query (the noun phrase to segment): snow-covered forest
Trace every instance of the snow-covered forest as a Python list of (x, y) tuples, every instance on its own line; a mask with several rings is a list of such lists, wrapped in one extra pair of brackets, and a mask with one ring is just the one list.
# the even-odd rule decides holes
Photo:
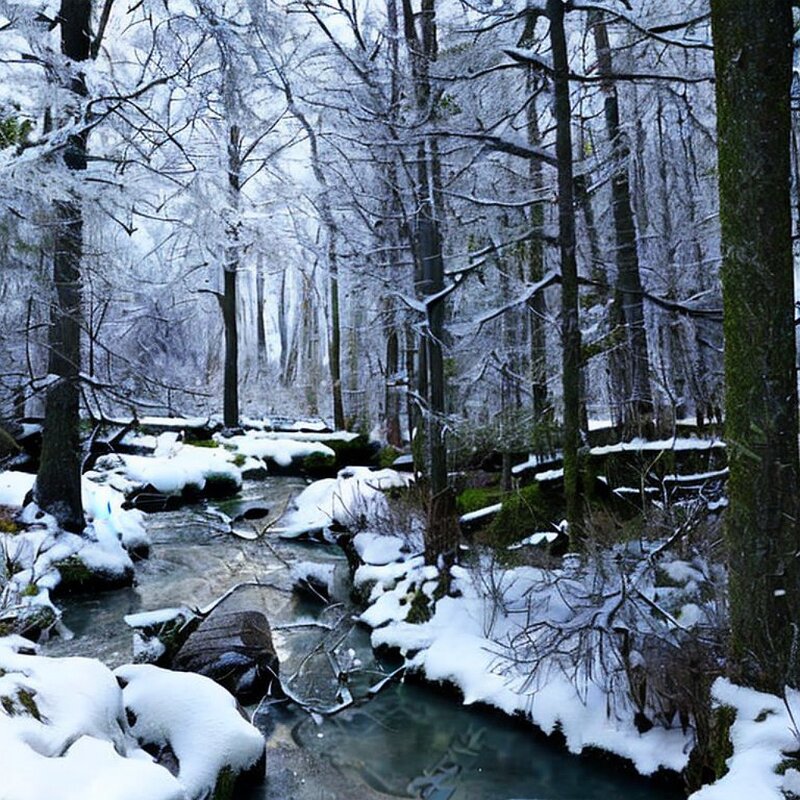
[[(528, 748), (531, 724), (514, 739), (456, 741), (396, 783), (357, 754), (358, 708), (425, 705), (401, 680), (455, 687), (463, 701), (522, 718), (551, 737), (548, 753), (606, 751), (652, 782), (585, 788), (585, 798), (653, 796), (763, 800), (800, 796), (800, 595), (795, 255), (800, 228), (800, 5), (781, 0), (0, 0), (0, 799), (89, 797), (203, 800), (333, 797), (572, 797), (507, 771), (489, 779), (463, 755)], [(419, 710), (409, 724), (431, 736), (438, 725)], [(328, 764), (327, 737), (340, 736), (341, 763)]]

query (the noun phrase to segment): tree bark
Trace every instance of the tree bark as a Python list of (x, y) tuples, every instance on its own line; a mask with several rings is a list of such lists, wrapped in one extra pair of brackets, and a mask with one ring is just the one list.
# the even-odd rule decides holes
[(620, 126), (619, 103), (616, 87), (610, 77), (613, 73), (611, 49), (606, 25), (601, 12), (593, 11), (589, 13), (589, 23), (592, 28), (598, 60), (598, 73), (608, 80), (601, 85), (605, 95), (604, 108), (607, 134), (612, 148), (613, 172), (611, 181), (617, 275), (614, 303), (619, 309), (616, 315), (623, 320), (624, 332), (625, 396), (621, 398), (624, 433), (630, 436), (643, 434), (652, 426), (653, 412), (653, 399), (649, 376), (649, 359), (635, 222), (632, 207), (629, 174), (630, 148)]
[(562, 292), (561, 322), (562, 330), (562, 382), (564, 413), (564, 487), (567, 519), (573, 539), (580, 539), (582, 528), (582, 503), (580, 493), (579, 466), (581, 396), (581, 337), (578, 312), (578, 275), (577, 271), (570, 97), (569, 84), (569, 67), (564, 22), (565, 10), (563, 0), (548, 0), (547, 4), (554, 71), (554, 115), (556, 122), (556, 154), (558, 165), (558, 205)]
[[(81, 494), (81, 456), (79, 432), (82, 307), (81, 302), (81, 264), (83, 252), (83, 216), (80, 198), (72, 198), (56, 204), (56, 225), (54, 239), (53, 276), (54, 294), (50, 307), (48, 372), (58, 378), (47, 389), (41, 460), (34, 490), (35, 500), (43, 510), (53, 515), (64, 529), (80, 533), (85, 525)], [(62, 0), (59, 16), (62, 53), (73, 62), (85, 62), (90, 55), (91, 0)], [(65, 165), (72, 171), (85, 171), (87, 162), (87, 140), (85, 132), (69, 136), (63, 155)], [(69, 83), (71, 91), (82, 98), (87, 94), (83, 73), (76, 72)]]
[[(223, 295), (221, 299), (225, 342), (223, 405), (223, 421), (226, 428), (236, 428), (239, 423), (239, 402), (237, 291), (237, 275), (239, 268), (237, 222), (235, 219), (232, 226), (228, 231), (228, 244), (225, 250)], [(228, 152), (228, 181), (231, 206), (235, 214), (239, 208), (241, 185), (241, 135), (239, 127), (233, 124), (229, 129)]]
[(797, 518), (798, 432), (790, 192), (790, 97), (793, 31), (791, 5), (783, 0), (711, 0), (717, 83), (720, 213), (722, 231), (726, 401), (726, 436), (729, 447), (729, 501), (725, 524), (729, 556), (729, 599), (731, 626), (730, 671), (735, 678), (764, 691), (781, 693), (786, 683), (797, 686), (797, 621), (800, 617), (800, 579)]

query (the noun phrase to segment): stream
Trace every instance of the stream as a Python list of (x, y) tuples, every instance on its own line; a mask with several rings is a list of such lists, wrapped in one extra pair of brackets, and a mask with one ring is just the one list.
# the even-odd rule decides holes
[[(420, 798), (434, 800), (676, 800), (683, 795), (627, 772), (618, 763), (572, 756), (522, 724), (486, 710), (461, 706), (455, 698), (413, 682), (392, 683), (367, 702), (358, 702), (374, 684), (398, 665), (380, 662), (372, 653), (367, 632), (350, 621), (354, 610), (346, 601), (347, 564), (338, 548), (277, 539), (248, 540), (232, 534), (215, 512), (216, 508), (232, 517), (249, 502), (267, 506), (274, 517), (306, 484), (299, 478), (271, 477), (267, 481), (247, 482), (237, 498), (147, 516), (146, 522), (152, 541), (151, 558), (136, 565), (136, 586), (99, 595), (62, 598), (63, 622), (74, 638), (53, 638), (45, 647), (45, 655), (92, 655), (113, 667), (132, 660), (132, 634), (121, 618), (127, 614), (174, 606), (204, 607), (239, 582), (259, 582), (241, 591), (242, 603), (263, 611), (270, 621), (284, 681), (292, 675), (292, 692), (321, 706), (334, 706), (336, 687), (326, 654), (310, 655), (322, 635), (337, 646), (339, 654), (362, 664), (349, 685), (357, 704), (331, 717), (312, 716), (292, 703), (271, 701), (247, 710), (268, 738), (267, 782), (240, 800), (374, 800), (380, 798)], [(343, 602), (322, 611), (321, 604), (292, 592), (287, 563), (301, 560), (334, 563)], [(235, 524), (244, 528), (264, 526), (262, 520)]]

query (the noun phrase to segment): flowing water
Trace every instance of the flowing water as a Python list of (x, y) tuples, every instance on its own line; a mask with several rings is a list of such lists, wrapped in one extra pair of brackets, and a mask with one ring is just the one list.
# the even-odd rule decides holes
[[(151, 558), (137, 565), (136, 586), (95, 597), (76, 597), (62, 600), (63, 621), (75, 636), (70, 640), (54, 638), (45, 651), (51, 655), (93, 655), (113, 666), (132, 660), (132, 635), (122, 619), (126, 614), (174, 606), (204, 607), (239, 582), (255, 582), (237, 594), (240, 604), (262, 609), (271, 622), (283, 680), (288, 681), (292, 693), (320, 710), (332, 708), (342, 696), (331, 667), (330, 653), (362, 663), (347, 688), (356, 699), (356, 704), (332, 716), (311, 714), (290, 702), (266, 702), (250, 710), (256, 723), (268, 736), (268, 778), (265, 784), (239, 800), (370, 800), (401, 797), (435, 800), (672, 800), (681, 794), (628, 773), (618, 765), (574, 757), (521, 724), (485, 710), (468, 708), (428, 687), (410, 683), (392, 683), (367, 701), (365, 691), (396, 667), (373, 657), (367, 633), (352, 622), (352, 610), (345, 599), (322, 612), (321, 605), (292, 592), (287, 564), (301, 560), (334, 563), (340, 586), (346, 579), (346, 563), (337, 548), (282, 541), (268, 535), (252, 541), (234, 535), (215, 510), (234, 516), (247, 502), (269, 506), (273, 518), (305, 484), (296, 478), (271, 478), (266, 482), (248, 483), (237, 499), (152, 515), (146, 519), (153, 543)], [(235, 524), (239, 531), (260, 529), (266, 520)]]

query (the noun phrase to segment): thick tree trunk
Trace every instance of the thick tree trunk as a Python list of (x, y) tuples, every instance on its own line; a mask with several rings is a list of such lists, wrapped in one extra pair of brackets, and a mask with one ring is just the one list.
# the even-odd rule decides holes
[(569, 87), (569, 69), (564, 22), (565, 10), (563, 0), (548, 0), (547, 4), (554, 71), (554, 115), (556, 122), (556, 153), (558, 164), (558, 201), (562, 291), (561, 325), (562, 329), (562, 376), (564, 415), (564, 486), (567, 518), (572, 536), (580, 539), (582, 527), (582, 503), (579, 487), (579, 458), (581, 402), (581, 337), (578, 312), (578, 279), (576, 254), (570, 94)]
[(717, 85), (720, 194), (722, 236), (726, 398), (726, 436), (729, 446), (729, 503), (725, 523), (729, 557), (729, 599), (731, 623), (730, 671), (734, 677), (760, 689), (780, 693), (787, 682), (797, 686), (797, 622), (800, 617), (800, 561), (798, 557), (798, 427), (790, 195), (790, 96), (793, 33), (791, 3), (781, 0), (711, 0)]
[[(54, 243), (53, 273), (54, 295), (50, 307), (48, 372), (58, 378), (47, 390), (41, 460), (34, 491), (36, 501), (42, 509), (52, 514), (64, 529), (80, 532), (85, 526), (81, 494), (81, 454), (79, 436), (81, 344), (82, 311), (81, 306), (81, 263), (83, 251), (83, 217), (80, 199), (74, 198), (57, 204)], [(91, 0), (62, 0), (59, 16), (62, 53), (73, 62), (86, 61), (90, 55)], [(63, 161), (69, 170), (79, 171), (86, 169), (87, 146), (86, 133), (68, 137)], [(79, 96), (86, 96), (86, 87), (82, 73), (77, 73), (71, 78), (70, 89)]]

